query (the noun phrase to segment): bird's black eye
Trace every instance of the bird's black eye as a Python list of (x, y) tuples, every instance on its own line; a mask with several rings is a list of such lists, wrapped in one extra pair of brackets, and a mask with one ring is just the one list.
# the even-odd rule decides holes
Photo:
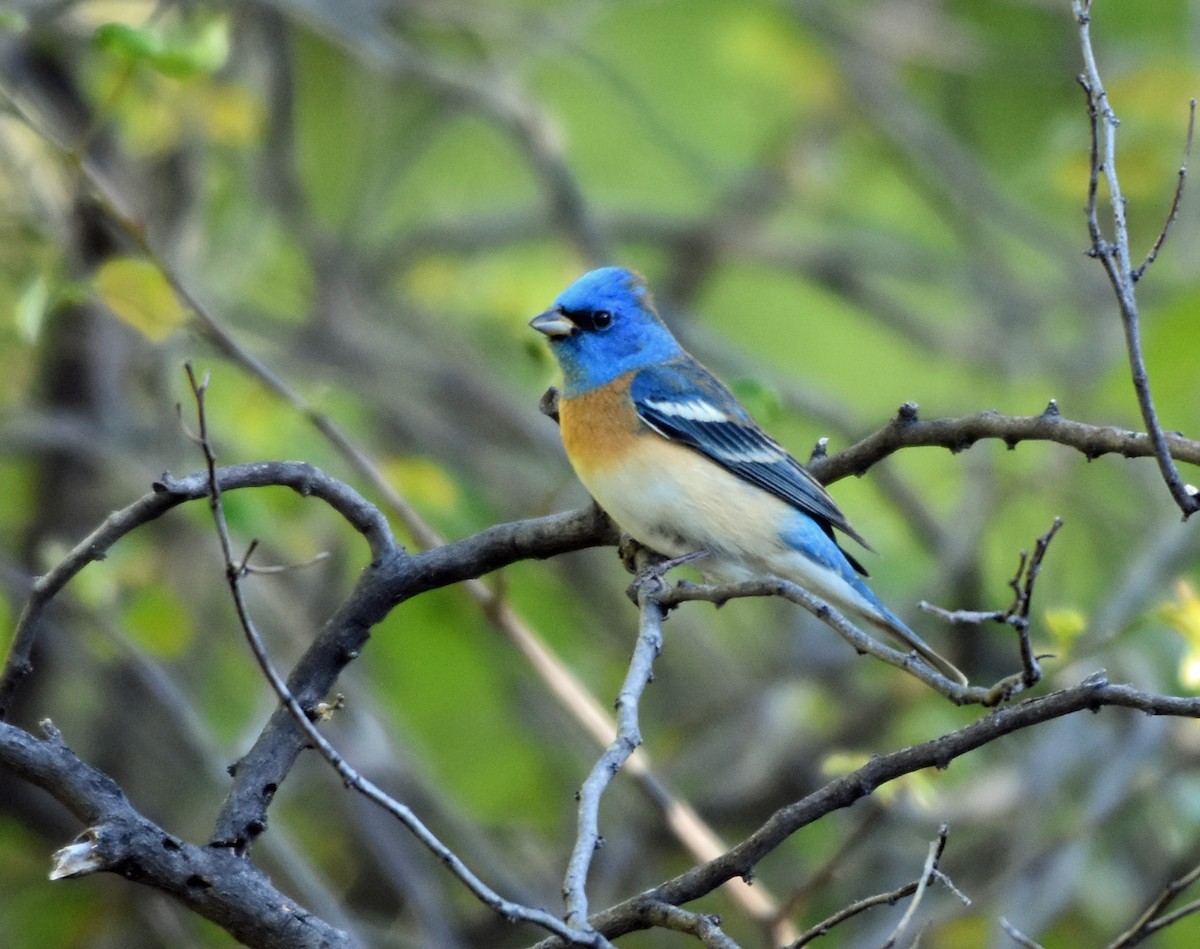
[(612, 314), (608, 311), (600, 310), (592, 313), (592, 322), (595, 329), (600, 330), (606, 329), (612, 324), (613, 318)]

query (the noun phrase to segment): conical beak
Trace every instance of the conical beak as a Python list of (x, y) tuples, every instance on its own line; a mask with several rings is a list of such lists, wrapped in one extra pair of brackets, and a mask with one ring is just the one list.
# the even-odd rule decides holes
[(568, 337), (578, 330), (578, 326), (568, 318), (558, 307), (542, 313), (530, 321), (530, 327), (546, 335), (552, 340)]

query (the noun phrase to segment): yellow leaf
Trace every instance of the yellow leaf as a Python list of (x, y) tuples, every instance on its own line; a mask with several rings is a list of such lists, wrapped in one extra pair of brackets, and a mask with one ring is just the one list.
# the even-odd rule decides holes
[(445, 470), (429, 459), (420, 457), (397, 457), (383, 461), (381, 466), (386, 477), (413, 503), (440, 510), (451, 510), (459, 501), (457, 486)]
[(202, 90), (198, 97), (198, 106), (202, 120), (212, 139), (219, 143), (232, 146), (243, 146), (252, 144), (259, 140), (265, 118), (265, 110), (261, 99), (242, 87), (226, 83), (214, 83)]
[(1085, 629), (1087, 625), (1087, 618), (1080, 610), (1072, 608), (1047, 609), (1043, 617), (1046, 627), (1054, 638), (1063, 645), (1068, 644), (1080, 635)]
[(151, 340), (160, 341), (184, 323), (188, 313), (160, 269), (150, 261), (138, 258), (115, 258), (103, 264), (98, 270), (93, 281), (96, 291), (105, 304), (120, 318)]
[(1163, 605), (1160, 611), (1162, 619), (1181, 634), (1187, 643), (1187, 651), (1181, 661), (1180, 677), (1185, 686), (1195, 689), (1200, 687), (1200, 596), (1192, 585), (1185, 580), (1178, 580), (1174, 600)]

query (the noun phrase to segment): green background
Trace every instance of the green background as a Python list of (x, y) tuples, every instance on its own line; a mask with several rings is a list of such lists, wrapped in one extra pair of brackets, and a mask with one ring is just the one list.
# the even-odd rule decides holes
[[(586, 502), (537, 403), (555, 370), (527, 321), (589, 266), (617, 262), (643, 271), (676, 332), (800, 459), (824, 436), (832, 453), (880, 427), (908, 400), (927, 418), (978, 412), (1037, 415), (1052, 398), (1070, 419), (1141, 430), (1112, 291), (1089, 247), (1084, 215), (1089, 137), (1078, 36), (1068, 2), (898, 0), (344, 3), (1, 4), (5, 102), (0, 118), (0, 638), (6, 641), (31, 582), (111, 511), (134, 501), (164, 469), (181, 475), (203, 464), (175, 414), (189, 415), (184, 359), (211, 373), (209, 411), (220, 462), (304, 458), (378, 498), (298, 410), (217, 349), (150, 268), (118, 262), (143, 251), (99, 212), (78, 155), (122, 197), (125, 221), (144, 228), (155, 254), (239, 344), (345, 429), (427, 521), (448, 537)], [(943, 867), (973, 905), (935, 889), (920, 907), (926, 946), (1005, 945), (1000, 916), (1048, 946), (1100, 945), (1127, 927), (1164, 883), (1200, 860), (1200, 734), (1194, 724), (1106, 710), (1010, 737), (807, 828), (762, 864), (758, 878), (803, 929), (848, 903), (916, 877), (941, 820), (952, 826)], [(1194, 692), (1189, 663), (1200, 647), (1198, 528), (1182, 524), (1151, 460), (1087, 459), (1060, 445), (980, 443), (965, 453), (912, 449), (831, 490), (878, 552), (867, 559), (877, 593), (981, 682), (1015, 671), (1015, 646), (1002, 628), (951, 629), (914, 609), (921, 598), (952, 608), (1002, 609), (1019, 552), (1063, 516), (1035, 595), (1035, 637), (1052, 689), (1098, 670), (1151, 691)], [(21, 725), (51, 716), (77, 754), (112, 774), (143, 812), (186, 839), (205, 841), (228, 781), (223, 769), (245, 751), (274, 705), (236, 626), (206, 508), (197, 503), (126, 539), (62, 594), (17, 711)], [(349, 705), (326, 730), (351, 762), (407, 802), (498, 891), (554, 910), (573, 835), (574, 793), (598, 751), (462, 591), (448, 588), (395, 609), (339, 685)], [(794, 606), (748, 601), (678, 610), (642, 709), (642, 732), (661, 776), (731, 842), (862, 757), (932, 738), (978, 717), (848, 648)], [(525, 946), (540, 934), (501, 923), (405, 835), (308, 757), (281, 790), (257, 858), (302, 904), (378, 946)], [(6, 779), (0, 789), (0, 931), (7, 946), (229, 946), (230, 938), (157, 894), (108, 875), (49, 884), (49, 854), (83, 829), (48, 797)], [(1192, 96), (1200, 90), (1195, 3), (1100, 0), (1093, 11), (1096, 52), (1120, 124), (1120, 166), (1135, 258), (1151, 246), (1171, 205)], [(295, 659), (365, 566), (364, 544), (324, 506), (276, 488), (227, 498), (235, 541), (261, 540), (263, 563), (320, 563), (252, 580), (251, 604), (279, 663)], [(616, 554), (605, 549), (510, 568), (488, 579), (606, 706), (615, 695), (637, 626)], [(1200, 213), (1188, 192), (1168, 245), (1138, 288), (1149, 371), (1166, 429), (1200, 432)], [(602, 908), (690, 865), (656, 809), (621, 777), (606, 796), (590, 896)], [(824, 938), (827, 945), (878, 945), (904, 910), (876, 909)], [(766, 945), (757, 929), (719, 893), (702, 902), (744, 946)], [(1185, 919), (1155, 945), (1194, 946), (1200, 923)], [(621, 946), (684, 944), (661, 933), (624, 937)], [(851, 840), (829, 880), (807, 884)]]

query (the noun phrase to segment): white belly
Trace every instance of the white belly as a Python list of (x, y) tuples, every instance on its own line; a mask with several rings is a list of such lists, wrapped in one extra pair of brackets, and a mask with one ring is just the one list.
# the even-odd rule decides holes
[(843, 562), (833, 570), (785, 543), (781, 535), (801, 514), (788, 503), (746, 482), (695, 451), (657, 438), (651, 439), (636, 461), (579, 476), (594, 498), (624, 531), (653, 550), (672, 558), (704, 549), (708, 555), (693, 566), (710, 579), (733, 582), (771, 576), (790, 580), (839, 607), (875, 620), (881, 616), (875, 606), (856, 591), (839, 573), (853, 574), (831, 540), (823, 551), (827, 557)]
[(637, 461), (579, 475), (591, 494), (621, 528), (642, 543), (670, 557), (705, 549), (716, 559), (728, 558), (764, 561), (786, 550), (778, 530), (795, 513), (790, 505), (745, 482), (697, 452), (648, 435)]

